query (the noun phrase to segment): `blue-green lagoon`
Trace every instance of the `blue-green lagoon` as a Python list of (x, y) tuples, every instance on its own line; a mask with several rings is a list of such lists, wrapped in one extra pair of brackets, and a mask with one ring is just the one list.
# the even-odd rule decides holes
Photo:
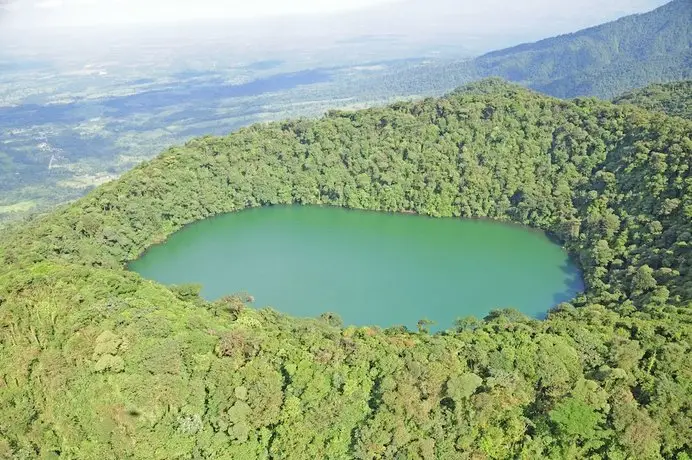
[(211, 300), (240, 291), (252, 293), (257, 307), (269, 306), (293, 316), (316, 317), (325, 312), (336, 312), (347, 325), (406, 326), (414, 330), (419, 319), (428, 318), (436, 323), (435, 330), (451, 327), (457, 318), (472, 315), (482, 318), (495, 308), (513, 307), (531, 316), (540, 317), (557, 304), (572, 298), (584, 288), (579, 270), (570, 260), (566, 251), (541, 232), (491, 221), (425, 217), (414, 215), (357, 211), (331, 207), (301, 206), (277, 206), (251, 209), (219, 216), (194, 223), (175, 233), (166, 241), (149, 249), (142, 257), (130, 264), (130, 268), (147, 278), (167, 284), (199, 283), (203, 285), (202, 296)]

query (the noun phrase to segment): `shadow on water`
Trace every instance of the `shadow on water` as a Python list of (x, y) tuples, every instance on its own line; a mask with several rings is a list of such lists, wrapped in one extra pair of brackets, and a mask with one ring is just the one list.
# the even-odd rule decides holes
[[(568, 254), (568, 260), (561, 265), (560, 269), (565, 276), (565, 289), (553, 295), (553, 308), (563, 302), (568, 302), (574, 299), (578, 294), (583, 292), (585, 288), (584, 280), (579, 266), (574, 259), (571, 254)], [(553, 244), (564, 247), (565, 242), (552, 232), (546, 230), (545, 235)], [(547, 316), (546, 312), (543, 317)]]
[(571, 301), (575, 296), (584, 291), (585, 285), (579, 268), (573, 262), (565, 262), (560, 266), (560, 270), (566, 275), (565, 282), (565, 288), (564, 290), (553, 295), (553, 306), (557, 306), (561, 303)]
[(558, 237), (558, 235), (553, 232), (549, 231), (545, 231), (543, 232), (548, 239), (550, 241), (554, 244), (563, 247), (565, 243), (563, 240)]

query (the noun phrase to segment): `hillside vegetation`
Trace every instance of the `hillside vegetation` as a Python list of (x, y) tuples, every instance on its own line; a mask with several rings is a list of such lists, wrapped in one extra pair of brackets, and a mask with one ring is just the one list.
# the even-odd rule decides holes
[(692, 3), (688, 0), (674, 0), (648, 13), (631, 15), (609, 23), (567, 34), (492, 52), (471, 60), (426, 67), (418, 67), (405, 70), (386, 85), (417, 94), (436, 89), (443, 90), (481, 78), (498, 76), (555, 97), (570, 98), (581, 96), (594, 96), (609, 100), (625, 92), (651, 84), (692, 78)]
[(617, 104), (633, 104), (648, 110), (662, 112), (672, 116), (677, 116), (692, 120), (692, 80), (685, 80), (662, 84), (656, 84), (626, 93), (612, 101)]
[[(689, 458), (692, 435), (692, 236), (691, 121), (592, 99), (557, 100), (494, 79), (465, 87), (445, 97), (353, 112), (333, 111), (319, 120), (297, 120), (252, 126), (225, 137), (204, 137), (171, 149), (68, 206), (5, 231), (0, 248), (0, 454), (10, 458), (381, 458), (526, 458)], [(314, 320), (290, 318), (271, 309), (253, 309), (242, 295), (205, 302), (196, 286), (165, 287), (124, 269), (124, 264), (186, 224), (216, 214), (281, 203), (318, 204), (382, 211), (410, 211), (433, 216), (482, 217), (540, 227), (561, 239), (583, 268), (586, 293), (555, 308), (543, 322), (509, 310), (496, 311), (484, 319), (460, 318), (454, 329), (433, 335), (394, 328), (340, 326), (331, 314)]]
[[(11, 106), (0, 108), (0, 226), (77, 198), (148, 159), (163, 148), (203, 134), (224, 134), (255, 122), (324, 114), (325, 109), (364, 107), (423, 96), (440, 96), (463, 84), (495, 75), (556, 97), (596, 96), (607, 100), (645, 85), (692, 78), (692, 1), (675, 0), (655, 10), (577, 32), (492, 52), (478, 58), (451, 61), (438, 57), (362, 62), (388, 49), (398, 56), (394, 42), (372, 39), (368, 46), (377, 48), (359, 57), (351, 55), (346, 44), (333, 44), (321, 51), (322, 58), (300, 60), (287, 51), (278, 53), (276, 60), (238, 66), (237, 47), (225, 42), (209, 46), (192, 41), (189, 45), (199, 47), (187, 71), (160, 74), (161, 69), (174, 69), (183, 64), (180, 54), (167, 49), (167, 41), (139, 48), (138, 52), (130, 53), (127, 46), (109, 49), (110, 60), (133, 64), (109, 67), (107, 79), (59, 71), (53, 65), (14, 69), (10, 65), (0, 76), (0, 93)], [(74, 55), (77, 67), (83, 68), (85, 56)]]
[(482, 75), (495, 75), (505, 77), (547, 94), (559, 97), (571, 97), (587, 95), (608, 98), (613, 97), (633, 88), (638, 88), (654, 82), (662, 82), (692, 77), (692, 6), (688, 0), (675, 0), (649, 13), (627, 16), (616, 21), (569, 34), (488, 54), (475, 61)]

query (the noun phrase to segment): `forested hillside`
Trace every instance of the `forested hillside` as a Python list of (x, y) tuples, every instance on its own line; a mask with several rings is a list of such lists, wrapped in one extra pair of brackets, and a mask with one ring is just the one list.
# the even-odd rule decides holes
[(627, 91), (651, 84), (692, 78), (692, 3), (688, 0), (675, 0), (649, 13), (627, 16), (615, 21), (572, 33), (489, 53), (472, 60), (404, 70), (387, 85), (418, 94), (433, 90), (444, 90), (476, 79), (497, 76), (556, 97), (569, 98), (580, 96), (594, 96), (609, 100)]
[[(64, 51), (77, 66), (61, 68), (45, 63), (24, 70), (20, 61), (0, 74), (0, 93), (9, 106), (0, 107), (0, 225), (81, 197), (93, 188), (116, 177), (170, 145), (182, 143), (194, 137), (206, 134), (222, 135), (255, 122), (302, 116), (319, 116), (329, 109), (362, 107), (425, 96), (439, 96), (467, 83), (495, 75), (556, 97), (594, 96), (609, 100), (626, 92), (649, 84), (692, 78), (692, 1), (676, 0), (651, 12), (627, 17), (593, 28), (489, 53), (476, 58), (450, 61), (441, 54), (419, 51), (431, 58), (409, 55), (402, 59), (374, 58), (389, 49), (394, 57), (401, 54), (395, 41), (373, 39), (361, 53), (340, 55), (347, 43), (338, 42), (320, 48), (320, 58), (301, 59), (291, 46), (279, 59), (261, 61), (254, 67), (251, 61), (262, 56), (221, 39), (212, 47), (199, 37), (191, 38), (200, 48), (191, 62), (170, 48), (166, 40), (151, 47), (135, 45), (126, 36), (106, 61), (122, 63), (133, 60), (133, 65), (108, 65), (108, 78), (95, 78), (88, 72), (73, 73), (88, 63), (91, 69), (107, 64), (68, 50)], [(246, 55), (247, 66), (238, 63), (235, 53), (241, 48)], [(159, 70), (179, 67), (197, 70), (162, 74)]]
[[(557, 100), (494, 79), (465, 87), (445, 97), (353, 112), (333, 111), (319, 120), (296, 120), (251, 126), (225, 137), (205, 137), (174, 147), (71, 205), (5, 231), (0, 248), (0, 454), (10, 458), (439, 458), (482, 459), (517, 458), (689, 458), (692, 435), (692, 189), (692, 121), (593, 99)], [(484, 217), (542, 228), (561, 240), (584, 269), (586, 293), (558, 306), (542, 322), (505, 309), (484, 319), (460, 318), (455, 328), (438, 334), (372, 327), (341, 327), (329, 316), (308, 320), (290, 318), (272, 309), (256, 309), (238, 295), (206, 303), (194, 286), (165, 287), (127, 271), (123, 265), (189, 222), (216, 214), (281, 203), (319, 204), (380, 211), (405, 211), (434, 216)]]
[(656, 84), (632, 91), (614, 99), (615, 104), (633, 104), (644, 108), (648, 110), (662, 112), (672, 116), (679, 116), (687, 119), (692, 120), (692, 80), (685, 80), (662, 84)]
[(616, 21), (570, 34), (557, 37), (488, 54), (476, 60), (476, 65), (483, 76), (495, 75), (504, 77), (550, 95), (561, 97), (571, 97), (587, 95), (610, 98), (629, 90), (657, 82), (663, 82), (692, 77), (692, 3), (688, 0), (675, 0), (649, 13), (627, 16)]

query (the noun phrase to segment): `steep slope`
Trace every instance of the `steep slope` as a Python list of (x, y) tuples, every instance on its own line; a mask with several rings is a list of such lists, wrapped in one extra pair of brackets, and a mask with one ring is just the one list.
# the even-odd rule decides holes
[(672, 116), (677, 116), (692, 120), (692, 80), (671, 82), (667, 84), (655, 84), (633, 91), (627, 93), (614, 99), (613, 103), (620, 104), (633, 104), (648, 110), (662, 112)]
[(568, 34), (489, 53), (472, 60), (404, 70), (393, 76), (386, 84), (390, 87), (416, 94), (442, 92), (470, 81), (497, 76), (556, 97), (569, 98), (580, 96), (594, 96), (605, 99), (610, 99), (627, 91), (650, 84), (692, 78), (692, 3), (688, 0), (674, 0), (648, 13), (628, 16), (612, 22)]
[(683, 79), (692, 76), (692, 3), (688, 0), (675, 0), (649, 13), (627, 16), (616, 21), (570, 34), (552, 38), (487, 54), (477, 59), (475, 65), (482, 76), (498, 75), (550, 95), (566, 98), (587, 95), (609, 98), (649, 83)]
[[(0, 242), (0, 451), (8, 457), (151, 458), (685, 458), (692, 438), (692, 323), (691, 184), (692, 122), (591, 99), (564, 102), (491, 79), (443, 97), (354, 112), (333, 111), (320, 120), (299, 120), (253, 126), (222, 138), (205, 137), (174, 148), (51, 215), (13, 227)], [(267, 309), (255, 310), (235, 296), (205, 303), (190, 286), (168, 288), (126, 271), (122, 265), (185, 224), (215, 214), (277, 203), (320, 204), (385, 211), (413, 211), (434, 216), (485, 217), (530, 225), (556, 234), (581, 263), (588, 287), (584, 295), (555, 309), (544, 322), (509, 311), (494, 312), (484, 321), (462, 318), (455, 329), (436, 335), (393, 329), (338, 327), (328, 320), (298, 320)]]

